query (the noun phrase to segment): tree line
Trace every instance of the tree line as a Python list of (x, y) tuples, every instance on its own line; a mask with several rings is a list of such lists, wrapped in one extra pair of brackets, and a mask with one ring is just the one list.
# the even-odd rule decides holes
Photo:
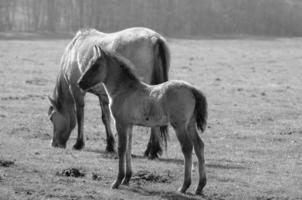
[(145, 26), (156, 30), (169, 36), (174, 36), (224, 34), (247, 34), (266, 35), (289, 36), (302, 36), (302, 2), (299, 0), (0, 0), (0, 31), (53, 32), (73, 32), (81, 28), (95, 28), (105, 32), (115, 31), (133, 26)]

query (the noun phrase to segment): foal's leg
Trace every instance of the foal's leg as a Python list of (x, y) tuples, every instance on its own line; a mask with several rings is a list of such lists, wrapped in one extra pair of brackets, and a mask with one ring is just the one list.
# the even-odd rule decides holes
[(199, 135), (196, 129), (195, 125), (193, 126), (191, 126), (189, 130), (192, 141), (194, 146), (194, 150), (196, 155), (198, 159), (199, 175), (199, 182), (197, 187), (195, 193), (199, 195), (202, 194), (202, 191), (204, 187), (206, 184), (206, 177), (205, 168), (204, 149), (204, 144)]
[(125, 176), (125, 158), (127, 139), (127, 126), (126, 126), (123, 124), (116, 121), (116, 126), (118, 134), (118, 154), (119, 160), (118, 175), (116, 181), (112, 184), (112, 188), (114, 189), (118, 188)]
[(184, 173), (184, 181), (182, 187), (179, 188), (178, 191), (184, 194), (191, 184), (191, 179), (192, 161), (192, 153), (193, 147), (192, 142), (187, 134), (187, 133), (184, 127), (177, 127), (179, 128), (175, 128), (175, 130), (176, 134), (181, 146), (182, 151), (184, 155), (184, 166), (185, 164)]
[(160, 129), (159, 127), (153, 127), (155, 128), (151, 128), (151, 132), (148, 144), (147, 145), (147, 149), (146, 149), (144, 154), (146, 157), (147, 155), (149, 159), (154, 159), (160, 157), (158, 156), (162, 154), (162, 149), (160, 144), (160, 140), (161, 136)]
[(132, 175), (132, 167), (131, 163), (132, 157), (131, 159), (132, 147), (132, 127), (133, 126), (129, 127), (127, 131), (128, 137), (127, 145), (126, 156), (126, 173), (125, 178), (122, 183), (124, 185), (129, 185), (129, 182)]
[(109, 107), (109, 99), (107, 94), (105, 93), (103, 93), (98, 95), (100, 104), (102, 111), (102, 120), (104, 125), (105, 125), (107, 141), (106, 151), (109, 152), (114, 152), (114, 146), (115, 142), (113, 134), (111, 128), (111, 123), (110, 125), (111, 119), (111, 117)]

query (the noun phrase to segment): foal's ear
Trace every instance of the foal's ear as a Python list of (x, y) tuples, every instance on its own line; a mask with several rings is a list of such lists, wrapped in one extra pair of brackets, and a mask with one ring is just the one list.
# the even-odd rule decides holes
[(50, 106), (51, 106), (56, 109), (56, 102), (49, 96), (48, 95), (48, 99)]
[(105, 57), (108, 55), (106, 53), (100, 46), (96, 45), (94, 46), (94, 50), (95, 56), (96, 54), (98, 58), (101, 57)]

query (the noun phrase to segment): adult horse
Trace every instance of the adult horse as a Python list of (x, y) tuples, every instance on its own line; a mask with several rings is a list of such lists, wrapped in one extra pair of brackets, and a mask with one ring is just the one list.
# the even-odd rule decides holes
[[(150, 127), (159, 127), (162, 132), (167, 132), (168, 124), (171, 124), (180, 143), (185, 160), (184, 177), (183, 186), (178, 190), (184, 194), (191, 184), (192, 158), (192, 154), (193, 146), (198, 160), (199, 174), (199, 182), (196, 190), (196, 194), (201, 194), (203, 189), (206, 184), (206, 178), (204, 162), (204, 145), (196, 129), (204, 131), (207, 123), (207, 102), (203, 93), (188, 83), (183, 81), (169, 81), (156, 85), (149, 85), (142, 82), (136, 77), (132, 71), (133, 66), (124, 59), (115, 53), (104, 51), (97, 45), (95, 50), (99, 56), (85, 71), (79, 80), (79, 85), (83, 90), (87, 90), (100, 82), (104, 84), (111, 99), (111, 110), (116, 122), (116, 127), (118, 134), (118, 145), (119, 167), (118, 174), (115, 182), (113, 183), (112, 188), (118, 188), (120, 184), (128, 185), (132, 174), (131, 158), (132, 140), (132, 129), (134, 125)], [(126, 172), (125, 169), (125, 161), (126, 163)]]
[[(84, 99), (85, 93), (78, 87), (77, 82), (79, 78), (86, 69), (97, 56), (93, 50), (94, 45), (98, 45), (103, 48), (112, 51), (117, 52), (135, 64), (140, 67), (135, 69), (135, 73), (143, 81), (150, 84), (156, 84), (164, 82), (168, 80), (168, 74), (170, 59), (170, 53), (166, 41), (161, 35), (150, 29), (136, 27), (138, 28), (131, 28), (112, 33), (103, 33), (93, 29), (79, 31), (67, 46), (61, 59), (61, 66), (53, 93), (49, 98), (50, 104), (48, 115), (53, 125), (53, 131), (52, 146), (65, 148), (69, 137), (77, 122), (78, 125), (78, 133), (76, 142), (73, 149), (82, 149), (84, 145), (83, 121), (84, 115)], [(110, 111), (108, 106), (109, 100), (106, 92), (102, 84), (99, 84), (88, 91), (98, 96), (102, 112), (102, 120), (105, 126), (107, 139), (106, 151), (110, 152), (114, 151), (115, 140), (110, 125)], [(150, 158), (155, 158), (162, 152), (161, 141), (166, 139), (166, 135), (161, 134), (159, 128), (152, 128), (150, 137), (145, 154)]]

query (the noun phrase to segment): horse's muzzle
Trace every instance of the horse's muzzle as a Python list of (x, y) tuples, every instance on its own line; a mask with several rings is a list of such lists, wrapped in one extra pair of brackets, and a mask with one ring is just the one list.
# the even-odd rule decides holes
[(66, 143), (65, 145), (61, 144), (56, 143), (58, 142), (51, 141), (51, 146), (57, 148), (66, 148)]

